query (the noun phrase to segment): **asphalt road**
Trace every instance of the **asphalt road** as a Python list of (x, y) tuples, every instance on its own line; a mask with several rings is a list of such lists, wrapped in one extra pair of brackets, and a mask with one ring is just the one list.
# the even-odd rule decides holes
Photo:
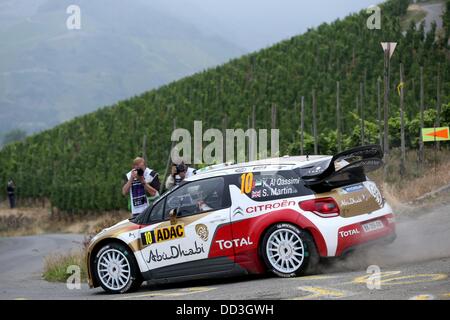
[[(167, 285), (143, 285), (139, 291), (123, 295), (109, 295), (104, 293), (102, 289), (89, 289), (85, 283), (79, 289), (68, 289), (66, 284), (45, 282), (41, 277), (44, 257), (52, 252), (63, 252), (80, 246), (83, 236), (67, 234), (6, 238), (0, 238), (0, 299), (186, 299), (310, 299), (450, 299), (450, 204), (434, 209), (408, 215), (408, 210), (398, 217), (397, 240), (391, 245), (360, 250), (343, 258), (324, 261), (319, 274), (313, 276), (285, 279), (268, 276), (260, 277), (244, 277), (228, 279), (189, 282)], [(381, 272), (378, 287), (371, 279), (366, 267), (372, 265), (379, 267)]]

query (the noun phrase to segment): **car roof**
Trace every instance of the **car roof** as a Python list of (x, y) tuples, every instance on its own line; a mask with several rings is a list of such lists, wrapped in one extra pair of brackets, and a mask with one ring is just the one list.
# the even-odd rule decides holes
[(228, 163), (213, 165), (200, 169), (198, 169), (194, 175), (186, 179), (186, 181), (193, 181), (211, 177), (224, 176), (232, 174), (248, 172), (254, 172), (271, 171), (283, 169), (286, 170), (301, 167), (306, 167), (321, 160), (325, 160), (333, 156), (321, 155), (315, 155), (313, 156), (287, 156), (276, 158), (270, 158), (234, 164)]

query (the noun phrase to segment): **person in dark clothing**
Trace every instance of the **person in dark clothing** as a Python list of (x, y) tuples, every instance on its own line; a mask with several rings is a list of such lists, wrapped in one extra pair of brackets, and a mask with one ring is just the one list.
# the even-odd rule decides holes
[(15, 185), (12, 179), (10, 179), (7, 184), (7, 192), (9, 200), (11, 210), (13, 208), (15, 208)]

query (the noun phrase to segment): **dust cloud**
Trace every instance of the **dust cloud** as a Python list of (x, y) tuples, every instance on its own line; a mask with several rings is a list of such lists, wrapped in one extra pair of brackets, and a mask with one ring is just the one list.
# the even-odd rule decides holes
[(404, 207), (396, 216), (396, 228), (397, 238), (392, 244), (381, 244), (355, 250), (342, 257), (326, 261), (320, 268), (320, 272), (334, 272), (354, 270), (364, 270), (371, 265), (377, 265), (381, 267), (418, 262), (450, 257), (450, 205), (446, 205), (430, 209), (410, 207)]

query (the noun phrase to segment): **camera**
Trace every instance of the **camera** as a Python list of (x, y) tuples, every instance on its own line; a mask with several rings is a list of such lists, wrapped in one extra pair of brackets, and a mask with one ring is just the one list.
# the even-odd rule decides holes
[(143, 169), (139, 168), (137, 169), (136, 169), (138, 176), (142, 177), (144, 174), (144, 173)]
[(186, 166), (184, 164), (180, 164), (176, 166), (176, 173), (178, 174), (182, 172), (185, 172), (186, 170)]

